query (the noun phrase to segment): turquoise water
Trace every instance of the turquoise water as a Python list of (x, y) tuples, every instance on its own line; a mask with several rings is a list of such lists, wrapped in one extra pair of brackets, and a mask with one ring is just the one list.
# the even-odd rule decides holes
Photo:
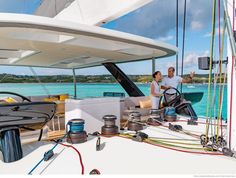
[[(67, 93), (73, 96), (74, 92), (74, 87), (72, 83), (64, 83), (62, 84), (60, 83), (44, 84), (46, 91), (41, 85), (37, 84), (30, 84), (26, 83), (24, 84), (0, 84), (0, 91), (7, 91), (14, 92), (27, 96), (43, 95), (47, 95), (48, 93), (52, 95), (54, 94), (58, 94)], [(98, 97), (103, 96), (103, 92), (122, 92), (126, 93), (126, 96), (128, 96), (127, 94), (122, 87), (118, 84), (77, 84), (77, 95), (79, 98), (94, 97)], [(203, 84), (195, 84), (193, 85), (183, 85), (183, 92), (204, 92), (204, 95), (202, 101), (193, 105), (194, 108), (197, 114), (201, 116), (205, 116), (206, 114), (207, 98), (207, 89), (208, 89), (207, 85)], [(227, 114), (227, 87), (225, 87), (224, 94), (223, 106), (223, 110), (222, 112), (223, 118), (226, 118)], [(150, 91), (149, 87), (151, 86), (148, 84), (137, 84), (137, 85), (145, 95), (149, 95)], [(218, 104), (218, 97), (216, 97), (216, 100)], [(217, 89), (217, 96), (218, 94), (218, 87)], [(214, 116), (214, 108), (213, 110), (213, 114)], [(215, 113), (217, 113), (217, 109), (216, 111)]]

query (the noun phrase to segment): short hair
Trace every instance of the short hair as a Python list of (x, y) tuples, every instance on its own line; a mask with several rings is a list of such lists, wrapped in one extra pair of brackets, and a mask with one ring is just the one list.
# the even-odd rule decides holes
[(173, 70), (173, 72), (175, 72), (175, 68), (174, 67), (170, 67), (168, 68)]
[(156, 75), (162, 72), (158, 71), (157, 71), (153, 73), (152, 76), (154, 79)]

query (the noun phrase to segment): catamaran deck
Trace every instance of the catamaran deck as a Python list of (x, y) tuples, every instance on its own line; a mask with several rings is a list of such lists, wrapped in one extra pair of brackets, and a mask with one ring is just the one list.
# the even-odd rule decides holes
[[(72, 145), (80, 151), (84, 165), (84, 173), (87, 174), (93, 169), (98, 169), (103, 174), (181, 174), (204, 175), (215, 174), (232, 175), (236, 174), (236, 159), (220, 155), (206, 155), (180, 152), (168, 149), (163, 147), (151, 145), (143, 142), (136, 142), (130, 139), (124, 138), (120, 136), (116, 136), (109, 138), (105, 137), (101, 137), (101, 144), (103, 148), (101, 151), (96, 151), (96, 144), (97, 138), (94, 136), (89, 136), (86, 143)], [(48, 162), (43, 162), (34, 170), (32, 174), (81, 174), (81, 169), (79, 157), (73, 149), (58, 145), (54, 150), (55, 155)], [(41, 160), (45, 152), (52, 148), (55, 144), (54, 142), (46, 141), (42, 141), (23, 145), (24, 157), (20, 160), (13, 163), (5, 163), (0, 160), (1, 174), (28, 174), (31, 169)], [(148, 137), (156, 137), (160, 139), (164, 138), (189, 140), (188, 143), (199, 143), (198, 139), (180, 132), (175, 132), (170, 130), (164, 126), (149, 126), (142, 130), (150, 136)], [(198, 126), (187, 125), (183, 118), (182, 121), (173, 124), (181, 124), (185, 131), (190, 131), (195, 134), (202, 134), (205, 130), (205, 124), (199, 123)], [(205, 121), (200, 119), (199, 122), (203, 122)]]

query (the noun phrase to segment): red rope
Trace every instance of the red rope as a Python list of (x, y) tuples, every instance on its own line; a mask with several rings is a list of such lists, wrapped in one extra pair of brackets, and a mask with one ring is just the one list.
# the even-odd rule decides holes
[(79, 156), (81, 167), (82, 171), (81, 173), (83, 176), (84, 172), (84, 166), (82, 161), (82, 157), (80, 153), (76, 148), (71, 145), (63, 144), (64, 143), (60, 143), (58, 144), (62, 145), (66, 147), (69, 147), (75, 150)]
[[(231, 150), (231, 142), (232, 126), (232, 109), (233, 93), (233, 80), (234, 64), (234, 59), (235, 59), (233, 55), (232, 54), (232, 59), (231, 74), (231, 88), (230, 95), (231, 93), (230, 106), (230, 116), (229, 131), (229, 147)], [(235, 0), (233, 0), (233, 23), (232, 21), (233, 25), (232, 29), (234, 32), (235, 21), (234, 23), (235, 19)]]

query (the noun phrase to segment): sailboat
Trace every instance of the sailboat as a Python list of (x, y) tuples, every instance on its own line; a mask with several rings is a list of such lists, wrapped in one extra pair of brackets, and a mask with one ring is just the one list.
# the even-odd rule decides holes
[[(45, 131), (38, 132), (53, 116), (55, 112), (55, 102), (30, 101), (29, 98), (15, 93), (23, 101), (18, 103), (4, 104), (0, 105), (0, 123), (1, 141), (0, 174), (7, 174), (151, 174), (181, 174), (204, 175), (214, 174), (229, 175), (236, 174), (236, 164), (235, 153), (236, 145), (235, 114), (233, 110), (236, 100), (233, 90), (235, 86), (235, 73), (234, 60), (228, 61), (228, 77), (232, 79), (228, 81), (228, 122), (222, 120), (220, 124), (212, 120), (211, 116), (192, 121), (190, 103), (178, 103), (180, 112), (189, 111), (190, 116), (164, 114), (176, 118), (175, 122), (161, 120), (162, 110), (151, 112), (152, 119), (140, 119), (139, 108), (135, 107), (139, 100), (145, 98), (135, 84), (117, 67), (117, 63), (147, 60), (166, 57), (176, 55), (178, 50), (175, 46), (136, 35), (105, 29), (99, 26), (147, 4), (151, 0), (133, 0), (123, 2), (106, 0), (75, 0), (66, 4), (64, 0), (64, 6), (59, 13), (54, 14), (54, 18), (31, 15), (13, 14), (0, 14), (0, 65), (11, 66), (22, 66), (73, 69), (75, 91), (74, 98), (65, 99), (65, 127), (66, 133), (59, 138), (51, 140), (45, 136)], [(131, 97), (124, 98), (112, 97), (77, 99), (75, 69), (95, 66), (104, 65), (124, 88)], [(227, 16), (229, 36), (229, 59), (234, 55), (235, 43), (232, 39), (231, 17)], [(30, 134), (30, 140), (26, 141), (27, 134), (21, 133), (22, 129), (40, 133), (40, 138), (44, 134), (43, 141), (35, 141)], [(131, 113), (126, 121), (122, 123), (122, 114), (126, 105), (130, 105)], [(232, 6), (231, 1), (225, 1), (225, 13), (233, 14), (235, 5)], [(220, 129), (221, 134), (213, 135), (209, 132), (205, 132), (208, 127)], [(72, 143), (72, 137), (82, 139), (83, 143)], [(94, 17), (96, 4), (104, 9), (98, 8)], [(47, 4), (47, 1), (43, 1), (42, 6)], [(182, 101), (180, 95), (177, 102)], [(41, 13), (40, 8), (36, 13)], [(75, 133), (80, 133), (78, 138)], [(71, 138), (67, 136), (69, 131)]]

